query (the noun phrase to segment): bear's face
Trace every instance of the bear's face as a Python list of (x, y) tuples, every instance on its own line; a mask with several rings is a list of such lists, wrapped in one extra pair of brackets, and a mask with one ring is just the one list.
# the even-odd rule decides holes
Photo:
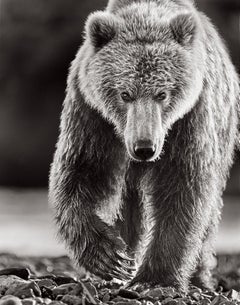
[[(124, 26), (120, 24), (113, 15), (104, 13), (96, 13), (90, 19), (87, 26), (87, 36), (90, 40), (92, 54), (89, 58), (85, 67), (85, 90), (88, 102), (95, 108), (107, 119), (113, 123), (117, 132), (126, 144), (127, 151), (131, 158), (140, 161), (153, 161), (159, 158), (167, 132), (175, 122), (192, 109), (197, 100), (202, 85), (201, 76), (198, 68), (192, 60), (193, 50), (192, 46), (195, 33), (195, 29), (189, 16), (181, 16), (181, 20), (174, 20), (169, 30), (164, 32), (160, 39), (148, 36), (141, 40), (137, 39), (131, 32), (124, 31)], [(179, 22), (184, 24), (185, 28), (179, 29)], [(174, 30), (175, 22), (178, 27)]]

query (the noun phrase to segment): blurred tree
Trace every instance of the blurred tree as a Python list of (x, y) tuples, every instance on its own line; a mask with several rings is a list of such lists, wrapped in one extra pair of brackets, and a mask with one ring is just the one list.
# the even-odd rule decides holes
[[(0, 185), (25, 186), (43, 186), (47, 185), (49, 167), (52, 157), (58, 133), (59, 118), (65, 89), (67, 72), (69, 65), (75, 54), (81, 42), (84, 22), (89, 12), (106, 7), (107, 0), (0, 0), (0, 67)], [(236, 65), (240, 68), (239, 59), (239, 0), (199, 0), (196, 4), (212, 18), (227, 41)], [(232, 191), (239, 191), (240, 171), (235, 166), (231, 187)]]

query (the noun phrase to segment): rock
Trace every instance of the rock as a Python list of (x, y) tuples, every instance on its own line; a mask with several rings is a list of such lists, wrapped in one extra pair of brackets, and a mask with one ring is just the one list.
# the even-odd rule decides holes
[(151, 297), (155, 299), (157, 299), (161, 297), (162, 295), (162, 289), (160, 288), (153, 288), (155, 289), (150, 289), (152, 290), (148, 289), (146, 290), (141, 293), (141, 296), (145, 297), (146, 296)]
[(72, 283), (76, 283), (76, 282), (73, 278), (64, 276), (58, 276), (54, 278), (54, 282), (55, 281), (57, 285), (60, 285)]
[(83, 293), (83, 286), (79, 283), (78, 283), (73, 290), (68, 293), (71, 295), (73, 295), (81, 297)]
[(57, 301), (61, 301), (63, 297), (63, 295), (58, 295), (56, 298)]
[(207, 297), (207, 299), (211, 299), (212, 297), (210, 294), (206, 293), (202, 293), (201, 296), (206, 299)]
[(218, 296), (220, 295), (216, 292), (214, 291), (207, 291), (207, 295), (209, 295), (211, 299), (212, 300)]
[(146, 302), (147, 301), (148, 301), (154, 304), (156, 301), (156, 299), (152, 297), (148, 296), (144, 296), (146, 297), (140, 297), (139, 300), (142, 301), (142, 300)]
[(64, 305), (66, 304), (60, 301), (53, 301), (48, 304), (50, 305)]
[(44, 279), (53, 279), (53, 281), (56, 277), (57, 276), (51, 273), (49, 274), (41, 275), (37, 277), (39, 280)]
[(110, 296), (116, 296), (117, 298), (119, 291), (119, 289), (112, 289), (110, 291), (109, 289), (109, 293), (112, 295)]
[(109, 293), (105, 293), (102, 299), (102, 302), (106, 303), (106, 302), (110, 301), (110, 294)]
[(115, 303), (122, 302), (131, 302), (131, 299), (128, 299), (118, 296), (113, 299), (111, 300)]
[(20, 298), (28, 298), (41, 296), (41, 291), (39, 287), (34, 281), (29, 281), (31, 282), (23, 283), (15, 287), (12, 286), (4, 293), (9, 294), (16, 296)]
[(194, 286), (192, 286), (189, 290), (189, 295), (190, 295), (197, 292), (197, 293), (201, 294), (202, 293), (202, 289), (198, 287)]
[(115, 305), (141, 305), (141, 302), (136, 300), (129, 300), (129, 302), (125, 301), (123, 301), (115, 303)]
[(118, 294), (120, 294), (118, 295), (124, 298), (132, 299), (136, 299), (140, 298), (140, 294), (138, 292), (129, 290), (127, 289), (120, 289)]
[(36, 304), (40, 304), (44, 303), (43, 298), (37, 297), (34, 298), (34, 300), (38, 303)]
[(36, 305), (37, 302), (35, 302), (37, 301), (31, 298), (26, 298), (22, 300), (22, 304), (25, 305)]
[[(63, 296), (61, 301), (64, 303), (68, 304), (69, 305), (81, 305), (82, 303), (82, 299), (76, 296), (70, 295), (65, 295)], [(52, 303), (49, 304), (52, 305)], [(56, 305), (58, 304), (53, 304)]]
[(191, 294), (192, 299), (196, 300), (197, 301), (198, 301), (202, 298), (200, 293), (199, 292), (195, 292)]
[(25, 280), (28, 280), (30, 277), (30, 270), (27, 268), (6, 268), (8, 269), (4, 269), (0, 270), (0, 276), (5, 275), (14, 275)]
[(90, 294), (92, 297), (97, 298), (98, 298), (98, 293), (95, 287), (92, 283), (88, 282), (81, 282), (84, 291), (87, 290)]
[(52, 289), (51, 289), (47, 287), (43, 286), (44, 287), (41, 287), (42, 296), (43, 298), (47, 298), (52, 299), (53, 297)]
[(218, 304), (222, 303), (230, 301), (223, 295), (219, 295), (217, 296), (212, 300), (211, 305), (220, 305)]
[(200, 300), (199, 303), (201, 305), (207, 305), (211, 304), (211, 303), (210, 299), (202, 299), (204, 300)]
[(149, 289), (145, 290), (142, 294), (141, 292), (141, 296), (146, 296), (151, 297), (157, 300), (158, 299), (168, 297), (173, 297), (171, 298), (179, 297), (180, 295), (174, 288), (168, 287), (156, 287), (158, 288)]
[(46, 304), (47, 305), (51, 303), (53, 301), (49, 298), (44, 298), (43, 300), (45, 305)]
[[(97, 288), (98, 290), (101, 295), (102, 296), (106, 294), (106, 293), (110, 294), (111, 292), (112, 291), (108, 288), (104, 288), (106, 287), (102, 288), (101, 287)], [(97, 286), (99, 285), (95, 285), (95, 287), (99, 287)]]
[(147, 300), (143, 300), (141, 303), (141, 304), (148, 305), (153, 305), (153, 303), (152, 302)]
[(178, 300), (178, 303), (176, 304), (181, 305), (187, 305), (187, 303), (186, 302), (182, 300)]
[(55, 281), (54, 280), (49, 278), (48, 280), (48, 278), (46, 279), (35, 280), (35, 281), (38, 285), (40, 288), (44, 286), (44, 287), (51, 288), (52, 288), (57, 285)]
[(21, 300), (17, 297), (11, 295), (7, 295), (7, 296), (2, 297), (0, 301), (0, 305), (22, 305)]
[(161, 302), (162, 304), (163, 305), (177, 305), (178, 303), (178, 301), (173, 299), (170, 297), (169, 297), (165, 299)]
[(53, 296), (55, 297), (59, 295), (71, 294), (69, 293), (71, 292), (79, 286), (79, 284), (73, 283), (69, 283), (67, 284), (63, 284), (59, 286), (52, 289)]
[(237, 291), (233, 289), (231, 289), (227, 294), (226, 296), (230, 299), (233, 300), (240, 301), (240, 292)]
[(162, 305), (160, 301), (156, 301), (155, 303), (154, 301), (154, 305)]
[[(11, 287), (14, 289), (15, 289), (21, 285), (26, 285), (30, 282), (28, 281), (26, 281), (14, 275), (8, 275), (10, 276), (5, 275), (1, 275), (3, 276), (0, 276), (0, 294), (4, 295), (6, 291)], [(12, 293), (7, 293), (10, 294)]]

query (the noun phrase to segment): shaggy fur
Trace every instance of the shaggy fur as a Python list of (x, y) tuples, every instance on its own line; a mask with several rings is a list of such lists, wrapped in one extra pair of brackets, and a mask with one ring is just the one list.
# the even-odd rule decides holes
[[(94, 13), (87, 19), (85, 41), (71, 66), (61, 120), (61, 130), (51, 170), (49, 196), (54, 208), (59, 232), (78, 264), (87, 270), (103, 278), (132, 279), (131, 283), (141, 282), (176, 287), (186, 292), (190, 280), (199, 285), (211, 287), (211, 269), (214, 265), (213, 243), (222, 207), (222, 194), (233, 158), (237, 137), (239, 89), (237, 76), (224, 45), (211, 22), (195, 8), (191, 0), (110, 0), (107, 10)], [(154, 155), (146, 162), (139, 162), (133, 146), (143, 139), (154, 144)], [(131, 273), (130, 255), (138, 262), (136, 274)]]

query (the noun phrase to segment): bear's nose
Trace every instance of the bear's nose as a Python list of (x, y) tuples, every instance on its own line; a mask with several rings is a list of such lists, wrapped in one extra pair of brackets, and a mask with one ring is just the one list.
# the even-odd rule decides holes
[(145, 161), (149, 160), (154, 154), (156, 150), (155, 145), (151, 142), (153, 141), (147, 140), (140, 140), (136, 142), (134, 146), (134, 152), (137, 157), (142, 160)]

